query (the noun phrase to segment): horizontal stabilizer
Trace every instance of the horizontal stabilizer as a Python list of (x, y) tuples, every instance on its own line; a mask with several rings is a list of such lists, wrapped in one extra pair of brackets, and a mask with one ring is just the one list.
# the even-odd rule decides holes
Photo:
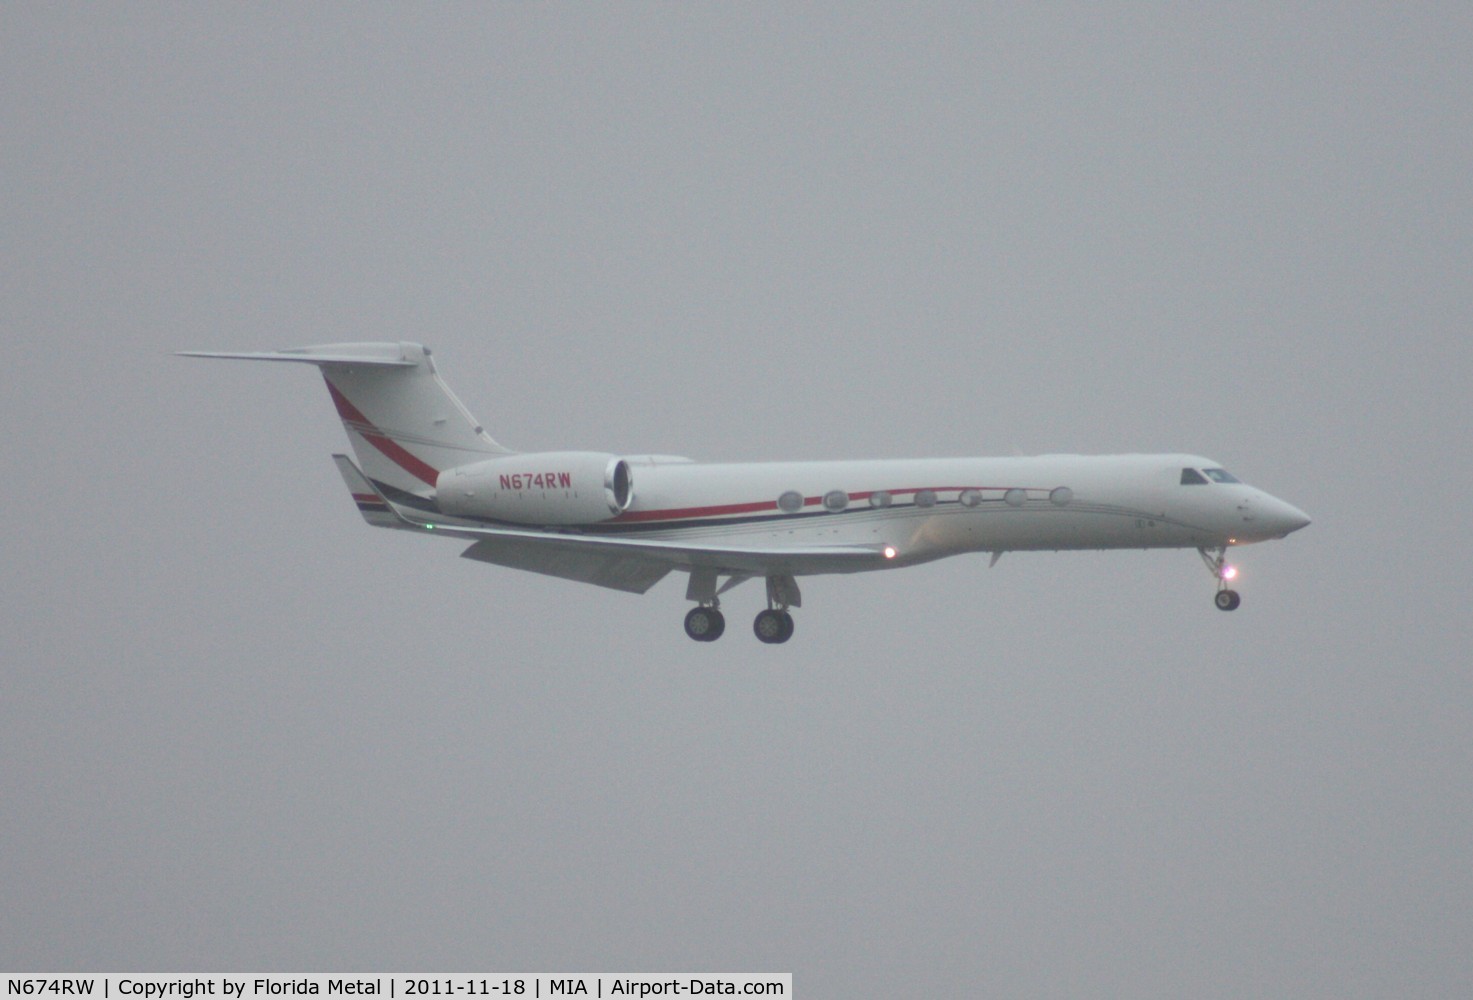
[(399, 343), (364, 343), (360, 344), (337, 344), (320, 347), (306, 347), (267, 352), (216, 352), (188, 351), (176, 352), (179, 356), (224, 359), (301, 362), (321, 365), (336, 364), (398, 368), (415, 368), (419, 362), (405, 357)]

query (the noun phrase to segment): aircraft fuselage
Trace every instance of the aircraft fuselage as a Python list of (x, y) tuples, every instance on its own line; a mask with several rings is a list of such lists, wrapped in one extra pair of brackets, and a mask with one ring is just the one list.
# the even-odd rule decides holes
[(725, 544), (766, 549), (777, 543), (891, 546), (896, 551), (890, 562), (898, 567), (970, 551), (1217, 547), (1278, 538), (1309, 522), (1302, 512), (1256, 488), (1235, 482), (1181, 483), (1183, 470), (1217, 469), (1217, 463), (1198, 455), (1055, 456), (721, 464), (660, 462), (644, 465), (633, 459), (633, 501), (623, 513), (587, 530), (665, 540), (721, 539)]

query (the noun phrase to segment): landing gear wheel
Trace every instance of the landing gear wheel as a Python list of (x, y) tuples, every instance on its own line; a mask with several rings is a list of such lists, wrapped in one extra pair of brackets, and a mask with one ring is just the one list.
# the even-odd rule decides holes
[(698, 606), (688, 612), (684, 621), (684, 627), (688, 636), (694, 640), (702, 642), (716, 641), (723, 633), (725, 626), (724, 615), (714, 607)]
[(758, 639), (764, 643), (773, 644), (786, 642), (793, 635), (794, 627), (792, 618), (787, 612), (774, 609), (764, 609), (755, 617), (753, 629)]
[(1198, 551), (1208, 569), (1219, 583), (1214, 599), (1215, 606), (1221, 611), (1232, 611), (1240, 607), (1241, 599), (1237, 592), (1229, 588), (1228, 583), (1236, 577), (1236, 570), (1227, 563), (1227, 546), (1219, 546), (1214, 549), (1199, 548)]

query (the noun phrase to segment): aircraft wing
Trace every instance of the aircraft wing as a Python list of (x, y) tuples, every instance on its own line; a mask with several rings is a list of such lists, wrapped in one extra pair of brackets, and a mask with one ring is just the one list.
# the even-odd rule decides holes
[(670, 564), (635, 554), (585, 546), (572, 548), (545, 545), (543, 541), (514, 538), (482, 538), (461, 553), (466, 558), (634, 593), (644, 593), (673, 569)]
[[(377, 526), (395, 526), (474, 541), (462, 557), (642, 594), (672, 570), (708, 569), (725, 574), (752, 576), (846, 572), (876, 567), (885, 561), (880, 547), (844, 545), (764, 548), (484, 526), (427, 518), (422, 512), (396, 504), (375, 487), (344, 454), (333, 457), (367, 521)], [(386, 524), (386, 514), (395, 520)]]

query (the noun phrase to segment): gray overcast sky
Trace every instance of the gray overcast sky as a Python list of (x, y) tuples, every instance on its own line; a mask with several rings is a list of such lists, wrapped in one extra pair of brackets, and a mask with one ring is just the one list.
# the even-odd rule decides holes
[[(1467, 4), (1323, 5), (95, 5), (19, 3), (0, 14), (4, 464), (14, 484), (0, 580), (0, 967), (41, 969), (792, 971), (801, 996), (1444, 997), (1473, 994), (1473, 696), (1466, 611), (1473, 307), (1473, 17)], [(749, 636), (760, 587), (730, 594), (731, 634), (708, 648), (683, 636), (683, 576), (640, 598), (467, 562), (454, 545), (367, 529), (327, 457), (346, 441), (311, 371), (173, 359), (174, 349), (258, 349), (360, 339), (420, 339), (491, 432), (520, 450), (574, 447), (732, 459), (1185, 450), (1203, 453), (1314, 515), (1310, 530), (1242, 553), (1244, 608), (1223, 616), (1194, 552), (962, 558), (894, 574), (806, 580), (796, 639), (769, 649)]]

